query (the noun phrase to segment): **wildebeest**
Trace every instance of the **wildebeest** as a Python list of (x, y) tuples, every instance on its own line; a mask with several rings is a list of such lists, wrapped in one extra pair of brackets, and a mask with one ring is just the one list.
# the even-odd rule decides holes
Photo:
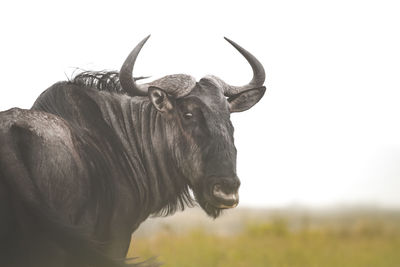
[(167, 215), (194, 204), (190, 190), (196, 201), (209, 216), (217, 218), (223, 209), (234, 208), (238, 203), (238, 190), (240, 183), (236, 173), (236, 157), (230, 113), (247, 110), (259, 101), (264, 94), (265, 73), (261, 64), (254, 56), (231, 40), (225, 39), (244, 56), (253, 69), (253, 79), (245, 86), (233, 86), (214, 76), (206, 76), (197, 82), (193, 77), (183, 74), (169, 75), (145, 84), (137, 84), (139, 79), (132, 76), (134, 62), (149, 36), (137, 45), (127, 58), (119, 72), (82, 72), (69, 81), (56, 83), (41, 94), (30, 110), (14, 108), (0, 113), (0, 266), (121, 266), (126, 255), (132, 234), (143, 221), (151, 215)]

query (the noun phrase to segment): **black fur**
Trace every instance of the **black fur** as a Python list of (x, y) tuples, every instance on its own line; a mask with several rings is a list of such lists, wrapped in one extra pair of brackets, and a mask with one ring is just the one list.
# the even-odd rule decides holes
[[(220, 185), (225, 194), (236, 193), (240, 183), (236, 175), (236, 151), (233, 141), (233, 127), (230, 121), (229, 105), (220, 88), (202, 78), (187, 96), (178, 98), (168, 95), (162, 100), (172, 108), (162, 112), (155, 108), (159, 103), (145, 97), (131, 97), (122, 89), (116, 71), (86, 72), (79, 74), (69, 81), (57, 83), (41, 94), (30, 110), (13, 109), (0, 113), (0, 198), (3, 202), (0, 206), (0, 218), (4, 218), (0, 225), (0, 248), (9, 248), (9, 254), (0, 257), (0, 266), (15, 267), (53, 267), (126, 266), (121, 261), (126, 255), (131, 235), (148, 216), (166, 216), (195, 204), (191, 194), (191, 189), (196, 200), (209, 216), (216, 218), (226, 206), (213, 193), (214, 185)], [(151, 260), (146, 266), (157, 265)], [(162, 88), (154, 89), (163, 92)]]

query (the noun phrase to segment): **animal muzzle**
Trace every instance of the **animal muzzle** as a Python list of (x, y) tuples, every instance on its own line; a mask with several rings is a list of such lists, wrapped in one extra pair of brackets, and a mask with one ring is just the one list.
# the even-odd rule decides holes
[(217, 208), (225, 208), (223, 209), (233, 208), (237, 206), (239, 202), (239, 198), (238, 191), (227, 193), (223, 190), (220, 184), (215, 184), (212, 191), (213, 196), (218, 204), (217, 203)]
[(222, 179), (222, 181), (219, 181), (215, 183), (212, 187), (212, 195), (213, 201), (212, 201), (215, 207), (218, 208), (224, 209), (233, 208), (237, 206), (239, 202), (239, 196), (238, 191), (240, 184), (240, 180), (236, 177), (228, 179)]

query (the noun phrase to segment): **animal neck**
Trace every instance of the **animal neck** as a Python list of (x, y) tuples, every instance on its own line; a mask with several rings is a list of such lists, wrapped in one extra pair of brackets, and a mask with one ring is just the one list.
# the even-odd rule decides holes
[(183, 209), (186, 204), (191, 204), (191, 199), (189, 193), (187, 184), (172, 158), (172, 151), (168, 146), (168, 128), (172, 127), (164, 117), (164, 116), (157, 111), (147, 98), (141, 97), (134, 98), (122, 97), (116, 102), (120, 104), (120, 108), (108, 106), (105, 111), (108, 115), (104, 116), (120, 138), (127, 154), (132, 171), (128, 178), (137, 207), (140, 207), (139, 212), (142, 220), (146, 219), (149, 215), (166, 215), (171, 214), (178, 209)]

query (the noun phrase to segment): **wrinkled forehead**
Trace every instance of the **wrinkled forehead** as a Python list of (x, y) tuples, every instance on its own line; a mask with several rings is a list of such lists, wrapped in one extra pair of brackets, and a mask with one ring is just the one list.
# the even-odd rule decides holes
[(190, 93), (191, 96), (195, 96), (199, 98), (203, 103), (210, 107), (221, 109), (222, 108), (227, 107), (227, 103), (226, 98), (221, 90), (211, 79), (203, 78), (198, 82), (197, 82), (195, 87), (194, 87)]
[(216, 80), (211, 77), (207, 76), (203, 78), (198, 82), (192, 76), (184, 74), (176, 74), (172, 75), (168, 75), (161, 78), (150, 83), (151, 86), (155, 86), (166, 90), (176, 98), (178, 99), (182, 99), (194, 97), (197, 99), (197, 103), (201, 102), (205, 106), (213, 113), (229, 113), (228, 105), (227, 101), (220, 84), (217, 83)]

